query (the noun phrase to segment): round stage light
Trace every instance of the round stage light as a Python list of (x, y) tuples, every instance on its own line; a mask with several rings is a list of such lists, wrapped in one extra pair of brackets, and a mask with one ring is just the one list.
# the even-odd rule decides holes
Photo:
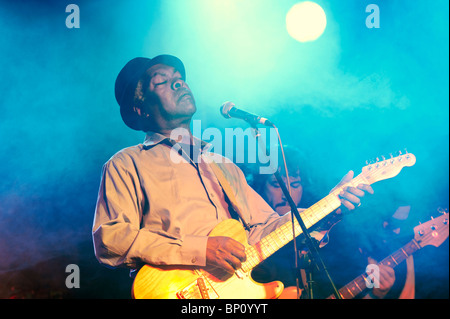
[(316, 3), (309, 1), (305, 1), (296, 4), (289, 10), (286, 16), (286, 27), (289, 35), (298, 41), (303, 42), (313, 41), (319, 38), (323, 33), (326, 27), (327, 22), (325, 13), (321, 6)]

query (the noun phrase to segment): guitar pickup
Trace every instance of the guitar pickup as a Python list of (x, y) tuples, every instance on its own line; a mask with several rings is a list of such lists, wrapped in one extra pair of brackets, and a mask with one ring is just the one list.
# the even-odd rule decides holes
[(183, 289), (177, 292), (176, 295), (178, 299), (218, 299), (219, 297), (218, 295), (211, 285), (210, 282), (203, 277), (200, 277)]

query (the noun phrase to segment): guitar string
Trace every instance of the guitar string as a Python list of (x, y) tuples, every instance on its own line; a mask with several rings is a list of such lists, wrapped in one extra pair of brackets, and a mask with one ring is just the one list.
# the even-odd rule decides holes
[[(328, 202), (328, 196), (322, 200), (315, 204), (309, 209), (305, 210), (305, 214), (301, 217), (304, 218), (311, 224), (307, 227), (309, 228), (330, 213), (323, 213), (324, 209), (320, 208), (320, 204), (324, 202)], [(270, 251), (264, 250), (264, 247), (268, 247), (276, 252), (277, 248), (274, 249), (270, 243), (272, 238), (277, 235), (274, 231), (259, 242), (257, 244), (261, 247), (262, 257), (258, 249), (252, 248), (254, 249), (249, 249), (249, 253), (254, 256), (255, 251), (260, 259), (263, 258), (261, 261), (263, 260), (272, 254)], [(388, 161), (383, 161), (378, 164), (372, 172), (372, 177), (377, 178), (383, 174), (383, 170), (378, 169), (381, 168), (385, 168), (389, 164)], [(348, 183), (346, 185), (356, 186), (362, 182), (367, 182), (367, 179), (360, 174)], [(344, 186), (333, 192), (335, 194), (341, 191)], [(395, 159), (390, 159), (391, 165), (395, 165)], [(402, 157), (398, 157), (398, 162), (402, 161)], [(324, 216), (320, 218), (316, 216), (320, 214)], [(264, 245), (264, 239), (269, 245)], [(311, 219), (315, 219), (317, 220), (311, 223)], [(318, 212), (313, 211), (317, 208)], [(409, 159), (408, 155), (406, 159)], [(369, 170), (372, 168), (369, 166)], [(302, 233), (301, 229), (299, 233)], [(266, 237), (269, 237), (266, 241)]]
[[(275, 231), (265, 237), (259, 242), (253, 246), (259, 245), (257, 246), (261, 248), (261, 251), (252, 246), (250, 246), (248, 253), (249, 256), (253, 258), (256, 252), (257, 255), (257, 264), (250, 263), (250, 266), (254, 267), (260, 262), (265, 259), (276, 251), (283, 246), (292, 239), (281, 238), (281, 245), (276, 244), (278, 239), (280, 239), (279, 234)], [(323, 199), (309, 208), (302, 212), (302, 219), (305, 219), (307, 223), (305, 225), (309, 228), (320, 220), (330, 213), (324, 213), (325, 209), (320, 206), (324, 206), (326, 209), (329, 204), (329, 196), (328, 196)], [(361, 183), (361, 178), (362, 177), (358, 176), (345, 185), (353, 185)], [(296, 231), (299, 232), (297, 235), (303, 233), (297, 222), (295, 223)], [(291, 226), (291, 222), (287, 222), (278, 228), (277, 230), (287, 225)], [(344, 186), (333, 192), (341, 191)], [(273, 248), (273, 243), (274, 241), (277, 247)], [(245, 273), (251, 269), (245, 269)], [(327, 204), (323, 205), (324, 200)], [(316, 217), (321, 214), (320, 218)], [(333, 195), (332, 193), (328, 195)]]
[[(276, 251), (271, 243), (271, 239), (276, 242), (277, 239), (281, 239), (281, 246), (284, 246), (286, 243), (286, 238), (281, 238), (276, 231), (281, 230), (282, 234), (286, 236), (286, 231), (283, 231), (282, 227), (288, 228), (289, 222), (279, 227), (278, 229), (262, 239), (262, 240), (253, 246), (250, 246), (248, 254), (250, 258), (248, 262), (240, 268), (246, 273), (250, 270), (260, 262), (266, 257), (267, 252), (269, 257), (272, 253), (265, 247), (269, 247), (271, 250)], [(307, 213), (303, 215), (306, 216), (308, 220), (311, 225), (315, 224), (315, 222), (311, 222), (311, 218), (324, 210), (323, 208), (321, 209), (320, 204), (316, 206), (318, 211), (314, 215), (314, 207), (311, 211), (311, 215)], [(231, 281), (229, 280), (222, 283), (221, 287), (227, 287)], [(261, 253), (264, 255), (261, 255), (259, 250), (254, 247), (257, 245), (261, 248)], [(359, 179), (356, 178), (352, 181), (355, 183), (359, 183)], [(215, 288), (211, 282), (211, 286), (217, 291), (221, 289), (218, 287)], [(248, 270), (245, 269), (247, 265), (253, 266)], [(252, 265), (255, 259), (256, 257), (256, 264)], [(326, 202), (328, 202), (328, 195), (325, 199)], [(326, 217), (327, 213), (325, 214), (321, 213)], [(300, 225), (296, 224), (297, 228)], [(341, 188), (337, 190), (341, 191)]]
[[(324, 202), (328, 203), (329, 195), (322, 200), (315, 204), (309, 209), (305, 210), (302, 217), (306, 219), (310, 224), (308, 228), (316, 223), (330, 213), (323, 213), (325, 210), (319, 206)], [(270, 251), (264, 251), (264, 247), (268, 247), (276, 252), (277, 248), (272, 248), (271, 239), (276, 242), (276, 239), (279, 235), (274, 232), (266, 236), (268, 245), (263, 245), (263, 242), (260, 246), (264, 255), (262, 257), (257, 249), (250, 249), (249, 252), (252, 256), (256, 250), (256, 252), (260, 258), (259, 259), (263, 258), (261, 261), (263, 260), (272, 254)], [(345, 186), (349, 185), (356, 186), (362, 182), (367, 182), (366, 178), (363, 178), (362, 174), (360, 174), (344, 186), (333, 192), (335, 194), (341, 191)], [(372, 172), (372, 177), (377, 178), (384, 173), (377, 168)], [(386, 167), (387, 163), (384, 165), (380, 163), (381, 167)], [(319, 215), (324, 215), (319, 218), (317, 216)], [(282, 243), (287, 240), (283, 239)], [(302, 233), (301, 229), (299, 233)], [(266, 257), (267, 252), (269, 253)], [(315, 221), (310, 221), (313, 220), (315, 219)]]
[[(360, 174), (351, 181), (344, 186), (339, 188), (339, 189), (325, 197), (324, 199), (315, 204), (311, 206), (311, 209), (307, 209), (302, 217), (306, 217), (310, 224), (309, 228), (330, 213), (323, 213), (324, 209), (317, 208), (318, 212), (315, 213), (314, 210), (318, 205), (320, 208), (320, 202), (324, 201), (328, 203), (328, 197), (334, 193), (338, 191), (340, 192), (345, 186), (359, 184), (361, 179), (362, 179), (362, 175)], [(259, 254), (258, 250), (253, 247), (260, 243), (261, 251), (265, 256), (264, 249), (265, 246), (270, 247), (275, 251), (285, 245), (287, 240), (286, 238), (282, 238), (281, 245), (277, 249), (273, 249), (272, 244), (270, 244), (272, 238), (275, 243), (277, 239), (280, 239), (279, 235), (274, 231), (259, 242), (253, 246), (249, 247), (250, 258), (257, 258), (257, 262), (254, 266), (249, 262), (252, 267), (244, 272), (246, 273), (250, 270), (260, 262), (272, 254), (270, 251), (268, 256), (264, 258)], [(208, 280), (209, 284), (217, 293), (220, 289), (216, 284)], [(373, 177), (377, 177), (383, 173), (377, 170), (372, 174)], [(229, 280), (221, 283), (221, 286), (228, 286), (231, 281)], [(288, 225), (292, 222), (288, 222), (279, 227), (277, 230), (284, 226)], [(317, 218), (317, 215), (321, 213), (324, 216), (321, 218)], [(267, 240), (266, 241), (268, 245), (263, 245), (263, 240)], [(316, 219), (315, 223), (310, 220), (315, 218)], [(275, 237), (270, 235), (278, 235)], [(297, 233), (300, 230), (296, 229)], [(256, 253), (258, 257), (255, 256), (255, 252)], [(315, 208), (314, 206), (317, 204)], [(293, 239), (289, 239), (289, 241)], [(232, 276), (236, 276), (235, 274)], [(365, 182), (365, 180), (362, 181)]]

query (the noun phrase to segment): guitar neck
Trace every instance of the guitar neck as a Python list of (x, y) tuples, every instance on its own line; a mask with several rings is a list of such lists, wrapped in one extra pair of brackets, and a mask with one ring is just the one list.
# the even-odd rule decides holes
[[(294, 222), (294, 228), (291, 221), (284, 224), (268, 235), (263, 238), (259, 242), (247, 249), (247, 259), (242, 265), (242, 270), (245, 272), (249, 271), (288, 243), (294, 239), (293, 233), (296, 237), (304, 232), (302, 230), (296, 219)], [(360, 174), (348, 183), (337, 189), (336, 189), (327, 196), (307, 209), (300, 213), (300, 215), (307, 229), (314, 225), (342, 205), (338, 195), (344, 187), (351, 186), (355, 187), (362, 183), (369, 184), (361, 174)]]
[[(418, 250), (421, 248), (417, 242), (413, 239), (407, 244), (395, 252), (391, 255), (379, 262), (378, 265), (383, 265), (388, 266), (394, 268), (416, 252)], [(367, 274), (362, 274), (351, 282), (349, 283), (338, 291), (342, 299), (352, 299), (365, 290), (367, 287), (366, 283), (370, 281)], [(335, 299), (335, 295), (331, 295), (326, 299)]]

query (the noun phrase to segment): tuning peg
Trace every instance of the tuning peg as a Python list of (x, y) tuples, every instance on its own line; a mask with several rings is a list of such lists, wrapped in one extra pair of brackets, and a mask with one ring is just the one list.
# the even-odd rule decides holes
[(392, 153), (388, 154), (390, 155), (390, 163), (393, 164), (395, 162), (394, 157)]

